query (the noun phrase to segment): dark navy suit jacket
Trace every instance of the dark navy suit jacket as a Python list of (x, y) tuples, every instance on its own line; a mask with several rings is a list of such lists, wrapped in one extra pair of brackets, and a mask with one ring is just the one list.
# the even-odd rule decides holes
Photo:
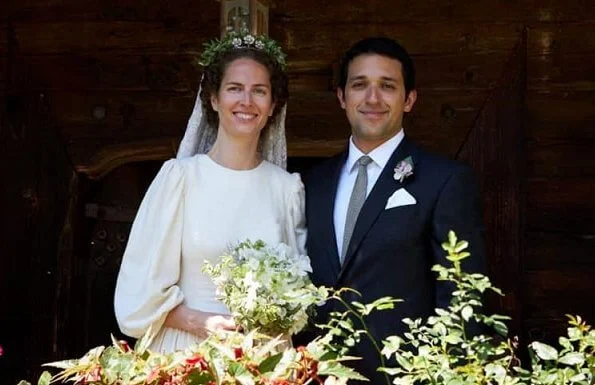
[[(454, 230), (460, 239), (469, 241), (471, 256), (463, 265), (468, 271), (485, 272), (485, 262), (483, 234), (484, 230), (476, 181), (472, 169), (455, 161), (427, 153), (405, 137), (390, 158), (360, 211), (343, 266), (340, 265), (335, 236), (333, 214), (338, 180), (348, 153), (339, 154), (316, 167), (305, 177), (306, 193), (306, 214), (308, 229), (307, 250), (312, 262), (314, 284), (337, 288), (349, 287), (363, 294), (359, 301), (367, 303), (384, 296), (391, 296), (405, 300), (392, 310), (377, 312), (368, 317), (367, 323), (378, 342), (389, 335), (402, 334), (405, 329), (402, 319), (430, 316), (436, 307), (447, 307), (451, 290), (450, 286), (437, 282), (431, 267), (435, 264), (448, 264), (440, 244), (446, 241), (448, 230)], [(374, 370), (381, 364), (377, 354), (370, 343), (363, 341), (351, 353), (364, 358), (352, 365), (371, 380), (371, 384), (385, 383), (383, 376)], [(385, 209), (388, 198), (402, 187), (417, 200), (416, 204)], [(393, 177), (395, 165), (410, 155), (414, 165), (413, 175), (400, 182)], [(336, 304), (329, 304), (319, 310), (317, 322), (325, 322)]]

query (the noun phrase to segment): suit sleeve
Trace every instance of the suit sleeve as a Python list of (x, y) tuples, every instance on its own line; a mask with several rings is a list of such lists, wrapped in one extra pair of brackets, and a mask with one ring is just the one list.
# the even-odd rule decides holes
[[(445, 259), (446, 253), (440, 245), (447, 240), (448, 231), (452, 230), (456, 233), (458, 240), (468, 240), (471, 256), (463, 261), (463, 269), (468, 272), (486, 273), (484, 230), (482, 211), (476, 178), (471, 168), (464, 166), (457, 166), (444, 185), (438, 197), (432, 220), (432, 250), (434, 257), (434, 264), (441, 264), (447, 266), (451, 263)], [(436, 307), (446, 308), (449, 304), (452, 287), (444, 282), (438, 282), (436, 286)]]

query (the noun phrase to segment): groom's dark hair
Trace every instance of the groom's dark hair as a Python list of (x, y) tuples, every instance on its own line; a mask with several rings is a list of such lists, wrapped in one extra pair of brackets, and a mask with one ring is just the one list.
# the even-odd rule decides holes
[(413, 61), (403, 46), (392, 39), (384, 37), (371, 37), (359, 41), (352, 46), (344, 55), (341, 60), (340, 65), (339, 82), (338, 87), (344, 91), (347, 81), (349, 66), (352, 61), (357, 57), (361, 55), (371, 54), (375, 54), (388, 57), (397, 60), (401, 63), (405, 89), (407, 96), (410, 91), (415, 89), (415, 71)]

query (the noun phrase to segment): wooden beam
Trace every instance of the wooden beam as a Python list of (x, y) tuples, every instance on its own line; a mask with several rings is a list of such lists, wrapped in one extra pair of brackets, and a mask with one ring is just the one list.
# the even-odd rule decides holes
[(527, 139), (540, 143), (552, 140), (570, 140), (579, 143), (584, 140), (595, 140), (595, 131), (592, 124), (595, 120), (595, 91), (580, 92), (576, 91), (572, 92), (560, 90), (547, 92), (529, 91), (526, 97), (528, 121), (525, 131)]
[(145, 54), (159, 52), (164, 53), (188, 53), (199, 54), (205, 41), (210, 40), (218, 29), (218, 19), (210, 23), (175, 22), (169, 23), (165, 21), (87, 21), (47, 22), (20, 22), (14, 23), (15, 35), (22, 55), (37, 55), (46, 54), (118, 51), (118, 55), (127, 52), (135, 52)]
[(595, 234), (595, 203), (592, 197), (595, 190), (595, 177), (579, 177), (575, 178), (531, 178), (527, 184), (527, 199), (526, 218), (527, 230), (535, 232), (554, 232), (562, 234)]
[[(88, 21), (101, 20), (108, 21), (112, 20), (119, 21), (123, 20), (136, 21), (166, 20), (179, 21), (189, 21), (203, 24), (218, 23), (219, 17), (219, 2), (215, 1), (178, 0), (174, 3), (154, 2), (143, 0), (128, 0), (124, 2), (115, 1), (93, 0), (80, 1), (74, 0), (27, 0), (20, 2), (4, 1), (0, 3), (0, 14), (16, 21), (31, 21), (35, 22), (52, 21)], [(213, 36), (218, 34), (218, 28), (212, 31)]]
[(575, 138), (566, 140), (552, 140), (528, 141), (526, 145), (527, 149), (528, 173), (531, 177), (553, 177), (560, 178), (595, 177), (595, 165), (593, 151), (595, 144), (595, 140)]
[(528, 89), (532, 91), (549, 92), (559, 95), (569, 92), (580, 91), (586, 91), (591, 92), (595, 91), (595, 51), (588, 53), (572, 54), (574, 53), (562, 54), (554, 53), (541, 55), (537, 55), (528, 57)]
[(278, 39), (292, 61), (310, 61), (315, 57), (317, 61), (336, 62), (349, 47), (358, 40), (367, 36), (380, 35), (397, 39), (405, 46), (411, 55), (423, 55), (473, 53), (510, 52), (514, 47), (522, 31), (522, 25), (489, 23), (475, 24), (450, 22), (422, 23), (377, 23), (366, 21), (366, 22), (343, 25), (317, 25), (317, 28), (311, 28), (311, 23), (287, 23), (271, 25), (271, 37)]
[(549, 269), (562, 271), (570, 266), (582, 270), (595, 269), (595, 262), (593, 258), (593, 252), (595, 249), (595, 234), (564, 234), (548, 232), (527, 232), (525, 240), (526, 254), (523, 262), (525, 270), (545, 270)]
[[(175, 157), (180, 138), (174, 137), (165, 137), (148, 140), (142, 140), (104, 146), (91, 155), (87, 161), (71, 153), (75, 166), (76, 171), (85, 175), (90, 179), (100, 179), (116, 168), (128, 163), (153, 160), (165, 160)], [(333, 155), (343, 150), (346, 144), (346, 139), (318, 141), (306, 140), (288, 142), (288, 156), (315, 157), (325, 157)]]
[(75, 163), (75, 168), (77, 172), (84, 174), (90, 179), (100, 179), (114, 169), (127, 163), (151, 160), (165, 160), (174, 156), (177, 148), (179, 138), (159, 138), (161, 139), (145, 140), (112, 145), (101, 149), (91, 156), (91, 160), (87, 163)]
[(561, 2), (557, 1), (536, 1), (496, 2), (488, 0), (446, 2), (435, 0), (413, 2), (405, 0), (368, 0), (364, 2), (344, 2), (330, 1), (322, 2), (315, 0), (302, 0), (297, 4), (289, 1), (277, 2), (272, 9), (272, 24), (286, 22), (319, 23), (350, 23), (367, 20), (379, 23), (389, 23), (393, 22), (408, 23), (413, 20), (426, 22), (440, 20), (448, 22), (453, 20), (475, 22), (492, 22), (496, 19), (500, 22), (549, 22), (576, 21), (595, 18), (595, 11), (588, 2), (580, 1)]
[(562, 54), (572, 54), (585, 53), (590, 54), (595, 53), (595, 39), (592, 38), (595, 33), (595, 21), (585, 21), (583, 22), (560, 24), (555, 23), (549, 24), (541, 24), (529, 27), (528, 32), (528, 56), (542, 55), (551, 53)]

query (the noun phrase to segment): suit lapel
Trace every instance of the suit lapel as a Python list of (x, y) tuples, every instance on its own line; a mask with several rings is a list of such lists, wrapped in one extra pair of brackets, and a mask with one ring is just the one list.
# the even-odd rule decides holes
[(333, 281), (337, 282), (341, 268), (339, 261), (338, 251), (336, 241), (336, 234), (334, 226), (334, 210), (336, 195), (339, 179), (343, 165), (347, 157), (347, 151), (337, 156), (334, 162), (330, 165), (331, 177), (327, 178), (323, 186), (322, 195), (324, 199), (321, 209), (322, 210), (321, 217), (324, 222), (324, 228), (328, 230), (325, 238), (329, 245), (326, 249), (328, 251), (326, 256), (328, 265), (331, 267), (331, 271), (333, 275)]
[(393, 153), (381, 173), (374, 187), (366, 199), (358, 217), (345, 259), (339, 279), (346, 269), (348, 269), (360, 244), (380, 214), (385, 208), (386, 203), (388, 199), (398, 188), (407, 183), (407, 181), (400, 182), (394, 179), (394, 169), (397, 163), (407, 157), (412, 155), (413, 148), (411, 143), (404, 137), (402, 141)]

